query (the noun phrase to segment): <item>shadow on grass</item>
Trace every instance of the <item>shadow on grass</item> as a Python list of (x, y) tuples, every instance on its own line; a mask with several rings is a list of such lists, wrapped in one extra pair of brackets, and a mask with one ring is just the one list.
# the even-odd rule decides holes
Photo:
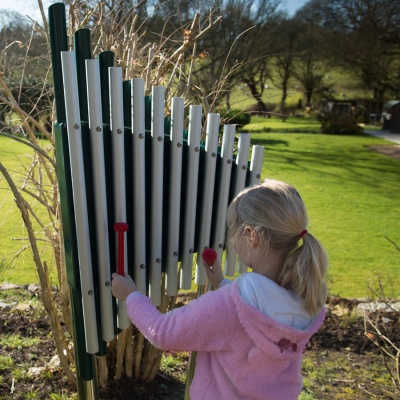
[[(276, 163), (281, 164), (307, 172), (315, 176), (319, 174), (321, 180), (333, 178), (339, 180), (344, 184), (347, 182), (369, 186), (380, 190), (380, 195), (388, 197), (393, 196), (393, 191), (387, 191), (388, 187), (398, 185), (399, 171), (399, 162), (381, 154), (375, 153), (366, 148), (367, 143), (360, 141), (360, 145), (354, 144), (347, 146), (344, 142), (343, 146), (334, 145), (335, 141), (333, 135), (327, 135), (327, 143), (321, 142), (320, 149), (313, 143), (304, 142), (304, 147), (299, 148), (299, 145), (293, 146), (290, 140), (262, 138), (252, 137), (252, 145), (260, 145), (265, 147), (266, 167), (271, 170), (276, 170)], [(358, 135), (362, 137), (370, 137), (367, 135)]]
[(281, 145), (287, 147), (289, 146), (289, 142), (285, 140), (269, 139), (260, 139), (254, 138), (252, 137), (251, 141), (252, 145), (268, 146)]

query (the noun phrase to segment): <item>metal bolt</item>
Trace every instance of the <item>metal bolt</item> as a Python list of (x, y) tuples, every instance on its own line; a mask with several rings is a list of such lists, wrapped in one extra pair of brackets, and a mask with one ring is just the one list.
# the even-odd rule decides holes
[(194, 252), (193, 248), (192, 250), (191, 248), (189, 251), (190, 254), (193, 254)]
[(217, 155), (217, 153), (213, 152), (212, 155), (212, 157), (216, 157)]
[(180, 141), (178, 144), (177, 142), (177, 147), (180, 148), (182, 147), (182, 143)]
[(231, 158), (230, 160), (229, 158), (227, 161), (227, 164), (231, 164), (232, 162)]
[(257, 179), (260, 179), (261, 175), (262, 174), (257, 174), (256, 178), (257, 176)]
[(122, 132), (123, 134), (122, 129), (117, 129), (117, 134), (122, 134)]
[(247, 168), (246, 164), (245, 166), (244, 164), (242, 167), (242, 170), (246, 170)]
[(164, 141), (163, 140), (163, 139), (160, 135), (158, 138), (159, 143), (160, 142)]
[(105, 286), (107, 287), (111, 286), (111, 284), (108, 280), (106, 283), (105, 281)]
[(74, 124), (74, 129), (78, 130), (80, 127), (80, 125), (78, 124)]
[(178, 256), (178, 252), (175, 251), (173, 254), (176, 258)]
[(144, 134), (142, 133), (139, 134), (139, 139), (143, 139), (144, 138)]
[(93, 295), (94, 291), (93, 293), (93, 290), (89, 290), (88, 295)]
[(222, 245), (221, 243), (218, 247), (221, 249), (225, 248), (224, 247), (223, 243)]
[(145, 265), (143, 264), (141, 264), (140, 267), (140, 269), (145, 269)]
[(98, 126), (96, 129), (97, 132), (101, 132), (102, 130), (102, 128)]
[(161, 263), (161, 259), (159, 258), (157, 258), (156, 261), (156, 263)]
[(197, 146), (195, 149), (195, 152), (199, 152), (200, 150), (199, 146), (198, 148)]

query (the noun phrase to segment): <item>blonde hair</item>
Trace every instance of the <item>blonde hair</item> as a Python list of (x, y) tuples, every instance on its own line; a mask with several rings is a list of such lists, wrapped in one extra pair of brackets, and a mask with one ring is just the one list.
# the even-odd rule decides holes
[(284, 254), (284, 260), (281, 272), (277, 282), (281, 286), (297, 293), (304, 299), (305, 308), (311, 315), (315, 315), (325, 303), (327, 295), (327, 287), (325, 281), (325, 276), (327, 272), (328, 262), (326, 253), (320, 242), (311, 233), (306, 233), (302, 238), (302, 243), (300, 243), (300, 233), (307, 228), (308, 220), (305, 206), (298, 192), (291, 185), (271, 179), (267, 179), (260, 184), (246, 188), (235, 197), (228, 208), (228, 225), (229, 239), (234, 240), (235, 236), (244, 234), (246, 227), (252, 226), (259, 236), (266, 251), (271, 248)]

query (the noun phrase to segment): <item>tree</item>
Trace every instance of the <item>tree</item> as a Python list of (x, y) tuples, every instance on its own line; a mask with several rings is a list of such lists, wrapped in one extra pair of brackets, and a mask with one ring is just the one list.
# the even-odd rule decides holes
[(207, 61), (203, 62), (195, 74), (196, 81), (204, 87), (212, 88), (212, 92), (215, 99), (214, 103), (219, 104), (224, 97), (228, 108), (230, 108), (230, 92), (234, 86), (243, 83), (247, 86), (252, 96), (256, 101), (258, 111), (265, 112), (267, 108), (262, 98), (266, 80), (270, 75), (270, 66), (271, 56), (274, 52), (277, 38), (273, 34), (273, 27), (285, 16), (278, 8), (279, 2), (272, 0), (265, 1), (253, 0), (229, 0), (220, 4), (220, 12), (224, 17), (212, 35), (200, 43), (201, 49), (209, 55)]
[(354, 71), (365, 89), (370, 91), (375, 101), (375, 112), (380, 112), (386, 93), (395, 87), (399, 87), (398, 62), (400, 51), (400, 30), (399, 26), (400, 16), (400, 3), (389, 0), (313, 0), (299, 11), (296, 17), (306, 20), (312, 20), (326, 31), (326, 45), (332, 53), (332, 57), (337, 64)]
[[(3, 26), (0, 32), (0, 49), (2, 49), (0, 56), (1, 74), (14, 99), (27, 114), (31, 113), (34, 118), (51, 127), (52, 97), (49, 91), (49, 86), (45, 83), (48, 79), (48, 75), (50, 71), (48, 61), (48, 52), (46, 38), (43, 34), (43, 30), (37, 25), (31, 26), (17, 13), (13, 12), (0, 12), (0, 19), (3, 20)], [(0, 101), (0, 123), (5, 124), (6, 114), (11, 112), (12, 106), (3, 101)], [(0, 96), (5, 95), (4, 90), (0, 92)]]
[(285, 113), (285, 105), (289, 87), (289, 82), (294, 73), (294, 65), (297, 54), (296, 49), (301, 25), (298, 21), (291, 19), (293, 20), (285, 20), (280, 23), (275, 32), (280, 41), (278, 41), (279, 47), (277, 53), (274, 57), (274, 66), (278, 76), (273, 78), (273, 80), (278, 87), (282, 90), (281, 98), (279, 108), (281, 114)]

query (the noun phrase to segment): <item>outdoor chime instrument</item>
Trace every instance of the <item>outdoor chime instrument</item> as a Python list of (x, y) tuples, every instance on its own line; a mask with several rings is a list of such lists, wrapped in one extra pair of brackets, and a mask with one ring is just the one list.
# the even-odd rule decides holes
[[(154, 305), (160, 306), (162, 276), (165, 272), (167, 296), (176, 296), (179, 289), (190, 289), (192, 285), (192, 268), (195, 253), (200, 253), (207, 247), (213, 247), (220, 259), (225, 246), (226, 214), (229, 201), (247, 185), (259, 182), (264, 150), (262, 146), (253, 146), (250, 157), (250, 135), (240, 133), (235, 154), (235, 125), (223, 126), (222, 141), (219, 146), (220, 114), (209, 113), (206, 119), (205, 140), (202, 140), (202, 106), (190, 105), (187, 131), (185, 127), (184, 98), (173, 98), (169, 117), (164, 116), (164, 86), (153, 87), (151, 96), (145, 96), (144, 79), (122, 80), (122, 68), (114, 66), (113, 52), (102, 52), (97, 59), (91, 59), (90, 30), (81, 28), (74, 36), (74, 51), (68, 51), (64, 4), (56, 3), (49, 8), (50, 33), (57, 120), (55, 126), (58, 180), (61, 200), (62, 222), (68, 281), (70, 288), (73, 313), (77, 368), (78, 374), (83, 380), (92, 380), (94, 372), (88, 359), (92, 354), (105, 355), (107, 342), (114, 338), (116, 331), (127, 328), (129, 324), (124, 302), (118, 302), (117, 319), (115, 315), (111, 290), (111, 276), (119, 264), (119, 273), (130, 273), (139, 290), (150, 297)], [(225, 275), (233, 276), (237, 258), (230, 248), (226, 255)], [(206, 275), (199, 256), (194, 279), (197, 285), (206, 285)]]

